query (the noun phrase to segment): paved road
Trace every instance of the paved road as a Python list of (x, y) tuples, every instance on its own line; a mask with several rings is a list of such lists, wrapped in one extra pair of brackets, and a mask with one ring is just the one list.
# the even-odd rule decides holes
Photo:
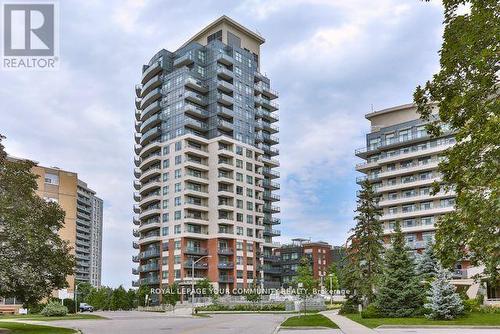
[(226, 334), (233, 333), (242, 334), (273, 333), (274, 329), (288, 316), (279, 314), (246, 314), (242, 315), (234, 314), (219, 314), (213, 315), (209, 318), (201, 317), (192, 317), (175, 316), (177, 317), (167, 316), (163, 313), (143, 312), (118, 312), (98, 312), (94, 313), (109, 318), (109, 320), (71, 320), (50, 322), (50, 324), (56, 326), (69, 327), (82, 330), (83, 334), (135, 334), (139, 333), (156, 334), (164, 334), (177, 333), (181, 334), (216, 333)]

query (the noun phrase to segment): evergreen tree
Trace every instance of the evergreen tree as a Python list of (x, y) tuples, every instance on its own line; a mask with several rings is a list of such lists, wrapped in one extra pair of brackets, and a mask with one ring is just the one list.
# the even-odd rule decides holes
[(138, 306), (146, 306), (146, 296), (149, 296), (150, 298), (151, 293), (151, 289), (146, 285), (141, 285), (138, 289), (136, 293), (137, 302)]
[(438, 270), (439, 263), (434, 251), (434, 247), (433, 243), (428, 243), (422, 255), (418, 260), (416, 270), (417, 274), (421, 276), (424, 280), (428, 281), (436, 277)]
[(414, 314), (422, 305), (424, 296), (422, 294), (419, 279), (415, 272), (415, 265), (412, 256), (408, 254), (409, 249), (405, 246), (405, 240), (399, 223), (396, 223), (395, 233), (392, 242), (392, 247), (386, 251), (385, 255), (383, 275), (380, 288), (377, 292), (376, 306), (382, 316), (391, 317), (408, 317)]
[(335, 264), (333, 264), (327, 269), (327, 274), (324, 279), (325, 279), (325, 284), (326, 288), (329, 293), (339, 289), (340, 287), (339, 281), (338, 272), (337, 268)]
[(135, 309), (137, 306), (137, 301), (136, 290), (132, 289), (129, 289), (127, 292), (127, 301), (128, 305), (127, 309)]
[(430, 310), (430, 314), (427, 315), (428, 318), (435, 319), (443, 319), (450, 320), (463, 313), (464, 307), (461, 299), (458, 293), (455, 292), (456, 288), (450, 283), (451, 275), (449, 271), (444, 269), (440, 266), (438, 266), (437, 273), (437, 278), (431, 284), (431, 289), (428, 295), (428, 303), (424, 304), (425, 308)]
[(118, 288), (114, 289), (111, 295), (110, 306), (111, 310), (128, 310), (129, 306), (127, 291), (120, 285)]
[(379, 220), (381, 212), (378, 206), (378, 198), (369, 180), (364, 180), (361, 186), (362, 188), (358, 196), (356, 214), (356, 225), (352, 230), (352, 234), (348, 239), (350, 245), (347, 251), (349, 258), (347, 272), (350, 272), (350, 278), (352, 286), (358, 289), (357, 293), (362, 296), (366, 304), (371, 303), (374, 299), (374, 291), (377, 281), (382, 270), (382, 260), (381, 255), (383, 251), (383, 228)]

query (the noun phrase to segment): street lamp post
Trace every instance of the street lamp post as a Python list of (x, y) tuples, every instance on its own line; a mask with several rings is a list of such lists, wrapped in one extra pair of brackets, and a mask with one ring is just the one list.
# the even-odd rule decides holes
[(194, 312), (194, 274), (195, 264), (205, 258), (209, 258), (213, 256), (210, 255), (206, 255), (201, 257), (195, 261), (192, 261), (192, 287), (191, 291), (192, 303), (192, 315)]
[(75, 290), (74, 292), (75, 296), (74, 301), (75, 299), (75, 314), (79, 313), (78, 312), (78, 299), (77, 301), (78, 297), (77, 298), (78, 290), (78, 284), (75, 284)]
[(330, 282), (330, 290), (331, 302), (331, 306), (333, 303), (333, 287), (332, 283), (333, 275), (331, 272), (328, 276), (329, 276)]

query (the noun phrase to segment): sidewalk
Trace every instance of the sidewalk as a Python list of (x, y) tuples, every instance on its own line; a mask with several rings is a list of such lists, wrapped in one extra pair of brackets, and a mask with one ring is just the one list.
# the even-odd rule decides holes
[(344, 334), (378, 334), (375, 331), (356, 322), (351, 320), (346, 317), (337, 314), (338, 311), (322, 311), (324, 312), (319, 312), (330, 319), (338, 325)]

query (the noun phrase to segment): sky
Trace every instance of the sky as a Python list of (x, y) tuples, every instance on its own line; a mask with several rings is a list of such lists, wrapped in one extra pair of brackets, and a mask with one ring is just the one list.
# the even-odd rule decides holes
[(439, 68), (438, 52), (442, 39), (442, 8), (440, 4), (413, 0), (254, 0), (176, 1), (60, 0), (60, 69), (52, 72), (0, 72), (0, 133), (8, 138), (3, 142), (9, 154), (34, 160), (45, 166), (55, 166), (77, 173), (104, 201), (103, 269), (102, 284), (112, 286), (131, 286), (132, 255), (137, 251), (132, 248), (133, 187), (134, 85), (140, 81), (142, 66), (160, 49), (174, 50), (209, 23), (225, 14), (266, 38), (261, 50), (261, 71), (270, 78), (272, 87), (280, 92), (280, 141), (281, 225), (277, 226), (283, 234), (276, 241), (286, 242), (297, 236), (342, 245), (352, 227), (357, 191), (355, 164), (362, 161), (353, 155), (355, 149), (363, 146), (369, 123), (363, 116), (368, 112), (410, 102), (416, 85), (425, 83)]

